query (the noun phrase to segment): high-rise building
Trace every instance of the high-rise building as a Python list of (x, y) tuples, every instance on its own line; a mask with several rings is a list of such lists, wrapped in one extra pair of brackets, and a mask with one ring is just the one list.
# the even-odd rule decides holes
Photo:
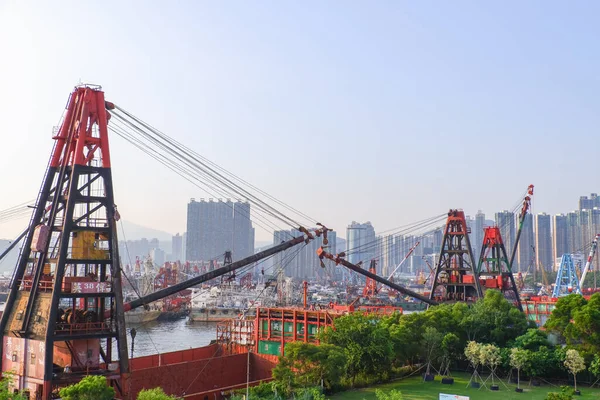
[(573, 253), (582, 253), (587, 252), (593, 239), (592, 240), (591, 233), (591, 226), (590, 222), (591, 210), (585, 209), (579, 211), (579, 224), (580, 228), (581, 242), (580, 247), (574, 250)]
[(377, 245), (375, 231), (370, 222), (363, 223), (363, 224), (353, 221), (347, 228), (347, 247), (346, 252), (348, 261), (354, 264), (356, 264), (361, 261), (368, 263), (376, 254)]
[(183, 248), (183, 237), (178, 233), (174, 236), (172, 236), (172, 242), (171, 257), (173, 261), (182, 261), (183, 259), (183, 252), (182, 254)]
[(579, 200), (579, 210), (590, 210), (594, 208), (600, 208), (600, 198), (597, 193), (591, 193), (590, 197), (585, 196), (581, 196)]
[(156, 248), (152, 248), (150, 251), (150, 259), (151, 257), (153, 263), (158, 267), (163, 265), (165, 261), (165, 252), (159, 248), (157, 246)]
[[(485, 214), (479, 209), (475, 217), (475, 221), (474, 228), (472, 231), (472, 236), (473, 240), (472, 243), (472, 247), (473, 255), (477, 263), (479, 259), (482, 246), (483, 242), (484, 231), (485, 225)], [(439, 250), (436, 252), (439, 253)]]
[[(438, 229), (434, 231), (433, 235), (432, 254), (438, 254), (440, 253), (443, 236), (443, 231), (442, 229)], [(399, 259), (398, 262), (400, 261)]]
[(567, 213), (566, 217), (567, 223), (567, 253), (573, 253), (577, 251), (577, 249), (581, 249), (581, 234), (579, 222), (579, 215), (578, 211), (574, 211)]
[(497, 227), (498, 225), (505, 247), (506, 251), (508, 255), (512, 254), (513, 249), (515, 241), (515, 218), (514, 213), (506, 210), (501, 212), (497, 212), (495, 215), (495, 222)]
[(234, 260), (240, 260), (254, 254), (254, 240), (255, 232), (250, 219), (250, 203), (238, 201), (234, 203), (233, 214), (233, 239), (232, 256)]
[[(568, 228), (568, 221), (567, 217), (563, 214), (558, 214), (553, 216), (553, 259), (556, 260), (561, 258), (564, 253), (569, 253)], [(554, 269), (559, 268), (555, 261)]]
[[(299, 258), (297, 253), (298, 249), (295, 246), (282, 252), (276, 253), (273, 257), (273, 269), (272, 274), (277, 275), (280, 270), (283, 270), (284, 275), (290, 277), (297, 276), (299, 267)], [(274, 232), (273, 241), (273, 245), (277, 245), (299, 236), (303, 234), (297, 230), (293, 229), (294, 230), (280, 230)]]
[[(534, 264), (534, 251), (535, 241), (533, 227), (533, 217), (528, 212), (525, 217), (518, 245), (518, 258), (514, 261), (518, 263), (517, 268), (512, 267), (514, 272), (515, 268), (519, 272), (523, 272), (528, 271), (530, 265)], [(509, 253), (507, 257), (511, 257), (511, 253)]]
[(392, 272), (395, 267), (394, 246), (394, 239), (393, 235), (389, 235), (381, 237), (381, 253), (380, 264), (379, 268), (384, 277), (388, 277)]
[(233, 260), (238, 260), (252, 254), (254, 250), (254, 231), (250, 218), (250, 205), (246, 202), (234, 202), (219, 199), (215, 202), (212, 198), (208, 201), (191, 199), (188, 205), (187, 220), (186, 261), (208, 261), (221, 256), (227, 251), (231, 251)]
[(536, 253), (536, 263), (538, 268), (543, 268), (546, 270), (552, 270), (554, 262), (552, 252), (551, 221), (550, 215), (544, 213), (540, 213), (535, 216), (535, 231)]
[[(300, 244), (292, 247), (282, 252), (275, 254), (273, 258), (273, 269), (272, 274), (276, 275), (281, 269), (285, 276), (302, 280), (309, 279), (316, 279), (331, 280), (335, 279), (336, 271), (335, 265), (327, 260), (324, 261), (325, 265), (325, 269), (322, 268), (317, 253), (318, 248), (323, 246), (323, 235), (315, 238), (305, 245)], [(276, 245), (302, 235), (297, 229), (276, 231), (274, 233), (273, 245)], [(332, 254), (337, 254), (337, 236), (335, 230), (328, 232), (328, 244), (326, 250)]]

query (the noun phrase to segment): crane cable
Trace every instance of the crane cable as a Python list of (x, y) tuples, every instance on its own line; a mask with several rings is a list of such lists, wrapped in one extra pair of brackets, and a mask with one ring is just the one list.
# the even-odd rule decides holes
[[(226, 187), (242, 197), (246, 198), (257, 206), (262, 207), (265, 211), (269, 211), (276, 218), (295, 227), (302, 225), (276, 209), (227, 177), (206, 163), (193, 151), (154, 128), (117, 106), (116, 110), (120, 111), (112, 114), (136, 131), (145, 138), (154, 142), (156, 146), (161, 147), (174, 156), (179, 158), (189, 165), (203, 170), (222, 185)], [(119, 113), (121, 113), (130, 118), (129, 120)], [(148, 130), (146, 131), (140, 127), (140, 125)], [(316, 220), (311, 221), (316, 222)]]
[[(195, 180), (217, 192), (226, 193), (225, 196), (229, 195), (223, 189), (217, 188), (215, 183), (212, 183), (202, 180), (198, 175), (211, 179), (206, 173), (200, 170), (193, 170), (191, 166), (187, 165), (187, 166), (178, 164), (174, 161), (158, 151), (154, 149), (149, 145), (135, 138), (131, 133), (126, 133), (125, 128), (118, 126), (112, 126), (112, 130), (120, 136), (134, 145), (181, 176), (193, 184), (210, 194), (205, 188), (191, 181)], [(229, 203), (228, 206), (232, 207)]]
[[(136, 147), (186, 180), (204, 191), (208, 194), (214, 196), (214, 194), (210, 192), (204, 187), (201, 184), (208, 186), (218, 193), (220, 189), (210, 184), (202, 181), (195, 175), (187, 169), (167, 158), (150, 147), (146, 144), (137, 140), (128, 133), (122, 130), (120, 127), (113, 125), (111, 128), (115, 133)], [(254, 223), (269, 233), (271, 231), (262, 224), (264, 224), (275, 230), (281, 230), (281, 227), (277, 226), (260, 216), (255, 214), (255, 218)], [(245, 217), (250, 220), (250, 214), (244, 210), (241, 214)], [(233, 206), (227, 202), (222, 203), (233, 209)], [(200, 181), (200, 183), (194, 182), (194, 180)]]
[(316, 220), (278, 199), (274, 197), (236, 175), (221, 167), (217, 164), (202, 156), (201, 155), (172, 138), (169, 138), (168, 136), (152, 126), (137, 118), (125, 110), (117, 106), (114, 106), (120, 111), (131, 118), (135, 120), (149, 129), (154, 131), (179, 146), (184, 148), (192, 154), (218, 170), (255, 190), (289, 210), (305, 218), (313, 223), (318, 222)]

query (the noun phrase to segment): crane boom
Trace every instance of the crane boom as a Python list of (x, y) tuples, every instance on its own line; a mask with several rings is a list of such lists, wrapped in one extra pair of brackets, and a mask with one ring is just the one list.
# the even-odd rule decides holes
[(580, 280), (578, 293), (581, 294), (581, 292), (585, 278), (590, 267), (597, 248), (598, 240), (600, 238), (600, 234), (596, 234), (596, 235), (592, 243), (592, 245), (583, 271)]
[(322, 261), (325, 258), (332, 260), (337, 264), (340, 264), (360, 274), (372, 279), (406, 295), (413, 297), (431, 305), (437, 305), (437, 302), (422, 295), (397, 284), (361, 268), (361, 267), (351, 263), (343, 258), (344, 254), (342, 253), (335, 256), (327, 252), (321, 247), (317, 250), (317, 254)]
[[(303, 232), (308, 233), (306, 236), (300, 236), (289, 240), (278, 245), (222, 267), (185, 281), (136, 299), (128, 303), (124, 304), (124, 311), (128, 311), (169, 296), (188, 288), (202, 283), (236, 270), (250, 264), (285, 250), (303, 242), (308, 242), (314, 238), (313, 234), (303, 229)], [(319, 236), (322, 230), (318, 230), (314, 233)]]
[(519, 216), (519, 226), (514, 244), (511, 252), (511, 256), (509, 265), (511, 272), (512, 276), (512, 269), (513, 263), (515, 258), (519, 240), (522, 232), (522, 230), (526, 215), (531, 205), (531, 195), (533, 197), (534, 185), (529, 185), (528, 187), (527, 194), (524, 198), (522, 207), (521, 212)]

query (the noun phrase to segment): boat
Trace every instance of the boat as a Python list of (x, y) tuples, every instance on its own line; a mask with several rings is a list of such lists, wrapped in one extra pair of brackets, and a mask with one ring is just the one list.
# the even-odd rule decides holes
[(189, 320), (193, 322), (219, 322), (240, 316), (244, 314), (248, 314), (249, 310), (258, 306), (274, 305), (275, 301), (274, 289), (263, 283), (259, 283), (253, 287), (244, 287), (235, 283), (228, 283), (205, 288), (193, 288), (191, 292), (191, 307), (189, 315)]
[[(162, 302), (155, 302), (148, 305), (125, 312), (125, 322), (127, 325), (134, 324), (140, 324), (149, 322), (157, 320), (161, 314), (163, 309)], [(129, 293), (124, 296), (124, 301), (131, 301), (139, 297), (135, 294)]]
[(197, 322), (221, 322), (233, 318), (235, 318), (243, 314), (245, 310), (241, 308), (227, 307), (212, 307), (210, 308), (206, 308), (192, 309), (189, 316), (190, 321)]
[(125, 312), (125, 321), (127, 325), (147, 323), (148, 322), (157, 320), (161, 314), (163, 310), (154, 308), (155, 309), (149, 309), (140, 308), (132, 310)]

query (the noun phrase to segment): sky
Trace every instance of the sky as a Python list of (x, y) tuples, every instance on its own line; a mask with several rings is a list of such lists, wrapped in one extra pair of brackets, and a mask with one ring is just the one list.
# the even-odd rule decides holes
[[(598, 179), (598, 128), (600, 120), (600, 24), (600, 3), (592, 1), (565, 2), (379, 1), (284, 2), (280, 1), (179, 1), (29, 2), (0, 0), (0, 154), (1, 210), (36, 197), (52, 146), (52, 127), (58, 124), (70, 92), (78, 82), (100, 84), (110, 100), (277, 198), (344, 234), (350, 221), (371, 221), (378, 232), (460, 208), (473, 216), (479, 208), (491, 217), (495, 211), (512, 208), (530, 183), (535, 185), (533, 212), (562, 213), (577, 208), (578, 196), (600, 191)], [(209, 196), (115, 136), (110, 140), (116, 203), (124, 220), (173, 233), (184, 232), (188, 199)], [(13, 238), (27, 225), (28, 218), (0, 224), (0, 238)], [(257, 227), (257, 240), (270, 240), (273, 234)]]

